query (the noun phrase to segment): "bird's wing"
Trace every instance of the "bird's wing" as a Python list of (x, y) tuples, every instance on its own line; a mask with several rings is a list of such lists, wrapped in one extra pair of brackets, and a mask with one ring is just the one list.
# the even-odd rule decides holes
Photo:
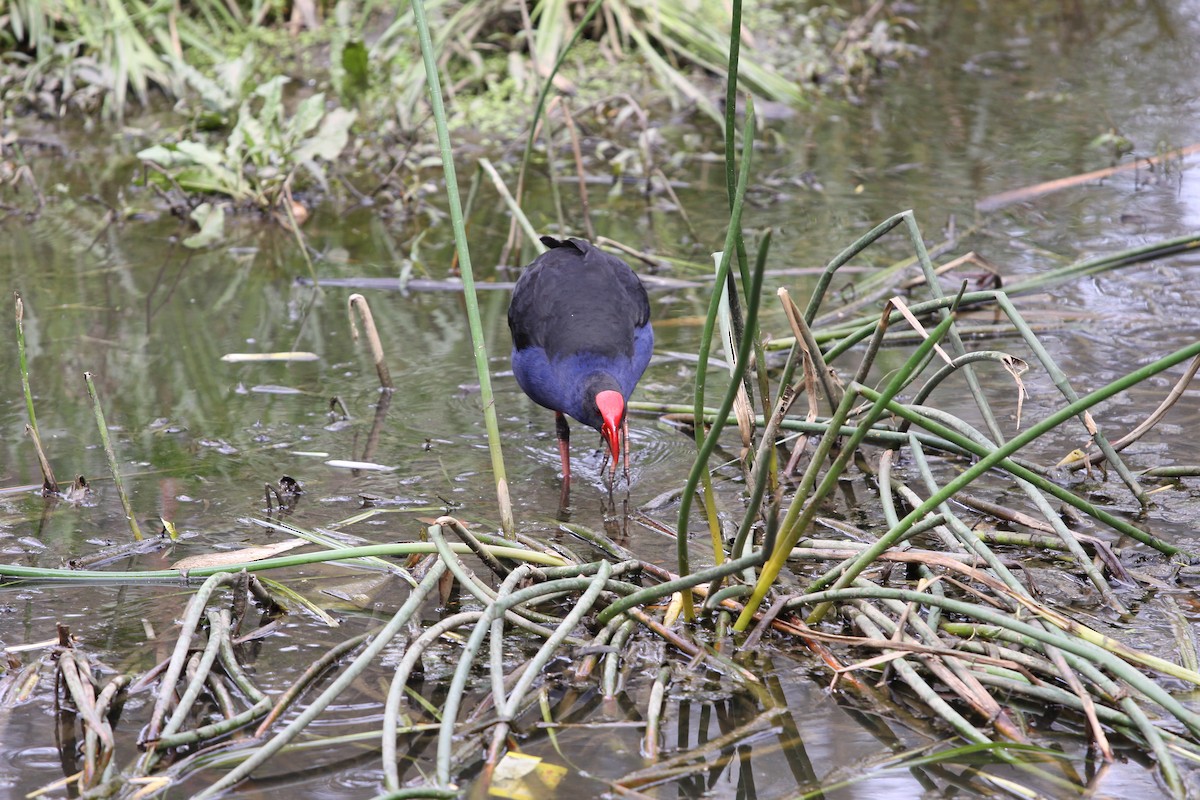
[[(508, 315), (514, 345), (518, 350), (528, 346), (545, 348), (550, 356), (576, 352), (594, 352), (600, 354), (632, 353), (634, 331), (647, 325), (650, 313), (647, 294), (636, 274), (620, 259), (606, 253), (579, 239), (558, 240), (548, 236), (541, 238), (549, 249), (541, 255), (522, 273), (514, 289)], [(570, 319), (575, 324), (561, 324)]]
[(602, 269), (610, 275), (613, 282), (624, 295), (625, 300), (634, 311), (634, 326), (640, 328), (649, 323), (650, 313), (650, 306), (647, 293), (640, 279), (624, 260), (603, 251), (580, 239), (569, 240), (583, 254), (585, 263), (595, 269)]

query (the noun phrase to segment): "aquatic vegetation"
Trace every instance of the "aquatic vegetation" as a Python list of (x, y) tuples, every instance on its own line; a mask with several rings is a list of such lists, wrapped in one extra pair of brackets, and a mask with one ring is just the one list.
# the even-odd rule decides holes
[(138, 157), (159, 168), (149, 176), (167, 188), (177, 187), (188, 193), (218, 194), (227, 196), (237, 203), (248, 203), (267, 210), (280, 206), (297, 172), (301, 170), (324, 190), (328, 189), (324, 162), (334, 161), (345, 147), (357, 113), (338, 107), (327, 109), (324, 95), (318, 92), (302, 100), (290, 115), (286, 112), (283, 100), (283, 87), (289, 80), (283, 76), (278, 76), (258, 87), (240, 106), (236, 123), (221, 148), (197, 139), (189, 139), (169, 145), (155, 145), (139, 152)]
[[(330, 59), (319, 80), (344, 104), (380, 120), (397, 114), (405, 129), (415, 126), (424, 100), (421, 61), (411, 41), (412, 13), (400, 7), (394, 14), (374, 4), (337, 3), (325, 20), (308, 3), (296, 4), (292, 19), (285, 19), (276, 4), (258, 0), (247, 5), (208, 0), (177, 6), (146, 1), (89, 3), (76, 0), (14, 0), (0, 18), (0, 44), (11, 51), (0, 72), (0, 97), (13, 105), (57, 116), (71, 112), (100, 113), (110, 119), (125, 119), (134, 101), (145, 107), (155, 90), (168, 99), (186, 99), (206, 82), (217, 81), (229, 60), (228, 48), (258, 43), (261, 53), (299, 52), (315, 44), (329, 47)], [(582, 18), (588, 20), (585, 66), (579, 73), (554, 79), (562, 92), (594, 98), (629, 91), (647, 73), (673, 105), (691, 104), (716, 119), (720, 113), (712, 91), (725, 76), (730, 30), (724, 5), (680, 0), (606, 2), (598, 15), (561, 0), (541, 0), (528, 7), (515, 1), (451, 3), (429, 3), (439, 33), (435, 43), (438, 59), (454, 77), (455, 119), (478, 121), (488, 108), (502, 107), (509, 92), (530, 96), (562, 51)], [(856, 93), (888, 63), (918, 52), (904, 41), (909, 23), (877, 3), (858, 17), (833, 4), (816, 4), (807, 9), (754, 8), (744, 33), (756, 52), (741, 63), (741, 88), (763, 99), (794, 105), (831, 88)], [(267, 72), (280, 70), (279, 60), (256, 65)], [(292, 43), (280, 38), (285, 27), (293, 32)], [(293, 36), (301, 26), (307, 29), (302, 40)]]
[[(279, 487), (280, 515), (254, 525), (310, 544), (316, 552), (281, 555), (293, 542), (188, 559), (158, 570), (55, 569), (0, 563), (4, 582), (167, 583), (189, 601), (156, 636), (154, 663), (100, 664), (92, 641), (73, 641), (64, 626), (44, 669), (54, 672), (59, 753), (75, 789), (124, 798), (175, 792), (209, 798), (310, 754), (348, 753), (394, 796), (454, 797), (500, 785), (511, 762), (539, 746), (571, 765), (554, 768), (584, 778), (557, 739), (582, 721), (593, 751), (608, 724), (636, 726), (641, 748), (625, 775), (585, 776), (615, 794), (648, 791), (663, 783), (697, 797), (726, 775), (752, 780), (750, 748), (780, 751), (790, 767), (771, 787), (780, 794), (816, 796), (880, 771), (909, 770), (932, 791), (1062, 796), (1094, 790), (1093, 765), (1147, 753), (1170, 794), (1186, 795), (1183, 761), (1200, 759), (1200, 718), (1174, 691), (1173, 683), (1200, 684), (1187, 617), (1163, 602), (1178, 630), (1179, 665), (1131, 641), (1130, 607), (1157, 603), (1161, 585), (1144, 567), (1192, 565), (1197, 555), (1155, 534), (1149, 497), (1156, 477), (1125, 464), (1119, 451), (1153, 422), (1118, 440), (1092, 418), (1091, 408), (1132, 389), (1159, 391), (1150, 379), (1191, 359), (1193, 365), (1167, 397), (1177, 399), (1200, 363), (1200, 343), (1154, 357), (1134, 372), (1083, 391), (1081, 377), (1065, 375), (1013, 300), (1023, 293), (1198, 246), (1196, 233), (979, 289), (951, 283), (970, 258), (939, 264), (949, 246), (929, 248), (910, 210), (886, 218), (831, 258), (800, 305), (786, 288), (776, 296), (792, 337), (764, 341), (762, 283), (772, 259), (772, 231), (755, 229), (746, 197), (755, 158), (755, 103), (747, 97), (740, 127), (732, 84), (724, 110), (728, 219), (694, 361), (703, 366), (719, 346), (729, 367), (729, 381), (714, 392), (703, 367), (675, 406), (632, 405), (692, 432), (697, 456), (667, 508), (675, 523), (646, 519), (678, 545), (673, 570), (605, 532), (513, 514), (491, 381), (497, 366), (488, 356), (436, 57), (420, 0), (413, 0), (445, 181), (499, 512), (464, 508), (474, 525), (438, 509), (403, 509), (432, 516), (383, 529), (388, 508), (367, 508), (318, 531), (301, 523)], [(236, 114), (237, 149), (200, 136), (141, 154), (181, 187), (275, 208), (300, 170), (319, 171), (333, 147), (315, 144), (331, 111), (315, 94), (287, 113), (278, 79), (247, 99), (215, 93), (216, 105)], [(804, 648), (815, 655), (802, 671), (830, 678), (839, 700), (879, 752), (876, 760), (820, 775), (813, 772), (771, 656), (792, 657)], [(319, 562), (389, 585), (396, 592), (352, 619), (366, 629), (343, 634), (334, 615), (271, 574)], [(752, 709), (700, 729), (699, 740), (665, 741), (664, 715), (701, 695)], [(1061, 465), (1112, 468), (1113, 484), (1102, 489), (1041, 463), (1047, 435), (1067, 424), (1082, 443)], [(846, 270), (886, 237), (900, 240), (912, 257), (880, 270)], [(1028, 366), (1047, 374), (1057, 394), (1021, 419)], [(275, 621), (284, 613), (291, 628), (329, 626), (331, 642), (306, 655)], [(270, 657), (287, 649), (303, 660), (294, 680), (270, 688)], [(17, 698), (33, 673), (14, 661), (0, 677), (0, 706)], [(392, 380), (376, 343), (371, 357), (382, 387), (376, 425), (386, 416)], [(1070, 583), (1066, 593), (1037, 592), (1029, 578), (1042, 570)], [(987, 308), (995, 318), (968, 333), (961, 317), (967, 308)], [(835, 495), (851, 486), (862, 516), (844, 515)], [(152, 685), (147, 702), (120, 709), (134, 684)], [(557, 773), (530, 771), (526, 793), (536, 795)], [(219, 239), (210, 206), (198, 245)], [(518, 200), (503, 187), (510, 213), (526, 227)], [(484, 159), (479, 172), (503, 188), (500, 174)], [(997, 398), (1018, 409), (1014, 418), (994, 411)], [(308, 149), (312, 159), (288, 162), (286, 154)], [(726, 71), (738, 74), (734, 37)], [(30, 422), (33, 396), (22, 364)], [(737, 420), (740, 437), (723, 434)]]
[(14, 0), (0, 19), (0, 42), (9, 53), (0, 85), (0, 94), (10, 105), (19, 101), (43, 113), (59, 116), (71, 111), (100, 112), (108, 118), (121, 119), (128, 113), (132, 98), (145, 107), (153, 88), (176, 96), (183, 84), (172, 63), (185, 57), (192, 62), (212, 62), (220, 57), (218, 42), (246, 24), (235, 5), (209, 0), (188, 4), (189, 13), (180, 13), (172, 5), (143, 0), (91, 2), (76, 0)]

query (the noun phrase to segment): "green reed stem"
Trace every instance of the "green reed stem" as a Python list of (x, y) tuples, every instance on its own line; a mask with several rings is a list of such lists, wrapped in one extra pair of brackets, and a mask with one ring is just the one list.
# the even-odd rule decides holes
[[(1035, 355), (1044, 368), (1056, 387), (1070, 404), (1079, 399), (1068, 378), (1029, 327), (1005, 292), (997, 295), (997, 303), (1020, 333), (1026, 344)], [(1148, 503), (1148, 496), (1137, 480), (1109, 442), (1101, 429), (1097, 426), (1092, 434), (1086, 415), (1080, 414), (1080, 423), (1090, 434), (1099, 449), (1113, 466), (1122, 480), (1144, 508)]]
[[(1191, 558), (1195, 556), (1144, 531), (1125, 520), (1108, 513), (1074, 494), (1030, 470), (1026, 466), (1008, 458), (1002, 458), (994, 465), (1011, 473), (1014, 477), (1028, 482), (1041, 491), (1052, 495), (1115, 530), (1147, 545), (1168, 556), (1182, 555)], [(892, 402), (887, 405), (889, 411), (940, 436), (944, 434), (950, 437), (968, 452), (981, 458), (989, 456), (996, 452), (995, 448), (984, 446), (919, 412), (902, 404)], [(869, 399), (876, 396), (873, 391), (860, 386), (862, 395)]]
[[(1115, 595), (1098, 567), (1084, 551), (1080, 542), (1067, 527), (1049, 501), (1033, 484), (1017, 477), (1017, 484), (1038, 510), (1076, 562), (1112, 609), (1123, 616), (1129, 613)], [(952, 523), (952, 528), (968, 548), (976, 549), (982, 544), (972, 530), (950, 512), (948, 506), (943, 504), (940, 509)], [(928, 489), (933, 493), (938, 488), (921, 446), (914, 440), (910, 449)], [(1026, 592), (1025, 586), (1018, 581), (997, 561), (993, 568), (1011, 588)]]
[[(516, 684), (505, 699), (502, 692), (497, 705), (497, 713), (502, 720), (509, 722), (515, 719), (518, 707), (535, 680), (539, 678), (545, 665), (592, 607), (598, 598), (612, 572), (612, 565), (608, 562), (601, 562), (596, 575), (551, 636), (542, 645), (537, 652), (529, 661)], [(503, 615), (493, 619), (492, 628), (493, 656), (503, 659)]]
[[(1078, 277), (1173, 255), (1200, 247), (1200, 234), (1192, 233), (1041, 273), (1006, 285), (1005, 294), (1014, 296), (1044, 289)], [(869, 244), (905, 221), (904, 215), (912, 212), (902, 212), (884, 221), (840, 253), (827, 267), (821, 276), (805, 313), (806, 318), (812, 323), (837, 270), (865, 248)], [(842, 341), (825, 356), (831, 360), (839, 354), (870, 334), (877, 322), (877, 316), (869, 315), (841, 321), (835, 327), (821, 328), (816, 334), (818, 340), (827, 341), (853, 334), (853, 341)], [(965, 293), (961, 301), (963, 306), (986, 302), (992, 298), (995, 289)], [(910, 305), (910, 310), (915, 314), (926, 313), (939, 307), (936, 301)], [(868, 281), (890, 272), (891, 268), (881, 273), (873, 274)], [(779, 340), (776, 346), (786, 346), (788, 340)]]
[[(1004, 459), (1065, 421), (1118, 393), (1166, 369), (1200, 354), (1200, 342), (1196, 342), (1137, 370), (1089, 394), (1054, 413), (981, 458), (977, 463), (949, 482), (911, 512), (862, 554), (832, 585), (833, 590), (845, 588), (883, 552), (889, 548), (904, 535), (908, 528)], [(831, 604), (825, 603), (817, 607), (809, 618), (809, 624), (816, 624), (828, 611)], [(868, 397), (873, 394), (872, 390), (853, 384), (853, 392)], [(1138, 529), (1136, 538), (1148, 544), (1151, 537)], [(877, 406), (882, 401), (886, 404), (891, 400), (884, 391), (875, 402)], [(1168, 545), (1169, 550), (1161, 550), (1169, 555), (1180, 553), (1179, 549)], [(814, 591), (823, 587), (825, 578), (809, 587)], [(1106, 515), (1116, 523), (1116, 518)], [(1108, 520), (1097, 516), (1108, 524)], [(1127, 524), (1122, 528), (1133, 528)]]
[(392, 791), (399, 790), (400, 786), (396, 741), (399, 729), (400, 705), (409, 677), (426, 650), (444, 634), (456, 628), (475, 623), (485, 615), (481, 610), (456, 613), (439, 621), (430, 626), (405, 649), (404, 655), (396, 668), (385, 703), (382, 736), (382, 762), (386, 788)]
[[(38, 568), (0, 563), (0, 577), (12, 579), (73, 582), (166, 581), (178, 583), (180, 579), (205, 578), (221, 572), (242, 571), (254, 572), (322, 562), (351, 561), (358, 558), (376, 556), (402, 557), (417, 554), (430, 554), (438, 552), (437, 546), (430, 542), (403, 543), (346, 548), (342, 550), (300, 554), (256, 561), (180, 570), (175, 569), (132, 571), (75, 570), (62, 568)], [(567, 562), (563, 559), (550, 554), (513, 547), (486, 546), (495, 557), (549, 566), (564, 566)], [(447, 546), (457, 554), (471, 554), (472, 550), (466, 544), (454, 543)]]
[(29, 423), (35, 434), (39, 434), (29, 379), (24, 328), (23, 323), (24, 312), (23, 301), (19, 293), (14, 292), (15, 306), (16, 333), (18, 349), (18, 356), (22, 387)]
[(220, 652), (221, 638), (229, 634), (231, 616), (227, 609), (208, 609), (206, 614), (209, 624), (209, 633), (199, 661), (193, 670), (189, 670), (191, 679), (176, 703), (174, 711), (163, 727), (159, 737), (153, 745), (154, 749), (163, 750), (162, 738), (171, 736), (179, 730), (195, 703)]
[[(236, 584), (238, 577), (227, 571), (219, 571), (208, 578), (188, 602), (180, 628), (180, 633), (165, 673), (160, 682), (160, 690), (156, 698), (147, 732), (148, 740), (153, 741), (159, 737), (168, 706), (175, 696), (175, 687), (184, 669), (191, 647), (192, 640), (209, 599), (218, 588), (225, 585)], [(150, 749), (139, 762), (146, 766), (147, 756), (153, 755)], [(141, 770), (139, 774), (147, 774), (147, 770)]]
[(428, 596), (436, 590), (446, 566), (441, 560), (435, 562), (418, 587), (412, 591), (407, 600), (364, 650), (342, 670), (326, 690), (301, 712), (295, 720), (258, 749), (247, 759), (197, 794), (193, 795), (194, 800), (205, 800), (223, 792), (245, 778), (303, 732), (306, 727), (351, 685), (358, 680), (364, 671), (418, 612)]
[[(677, 525), (677, 565), (680, 576), (690, 573), (688, 551), (688, 524), (691, 503), (702, 474), (707, 474), (707, 460), (714, 447), (732, 402), (722, 404), (725, 412), (714, 423), (713, 429), (706, 436), (703, 424), (697, 424), (694, 429), (698, 452), (682, 495)], [(748, 98), (742, 163), (724, 247), (715, 285), (722, 286), (729, 271), (734, 240), (740, 228), (742, 211), (752, 156), (754, 114), (752, 101)], [(694, 419), (701, 420), (707, 372), (706, 368), (722, 292), (714, 291), (710, 301), (700, 342), (694, 402)], [(684, 613), (687, 620), (694, 618), (694, 605), (689, 592), (684, 597)], [(748, 356), (748, 352), (739, 362), (739, 369), (743, 375)], [(734, 392), (741, 381), (740, 374), (730, 381)], [(761, 270), (758, 279), (761, 285)]]
[[(462, 703), (467, 682), (475, 665), (475, 660), (496, 618), (504, 615), (515, 606), (546, 595), (564, 591), (585, 591), (593, 585), (593, 579), (580, 577), (549, 581), (513, 591), (522, 579), (530, 576), (531, 570), (524, 564), (508, 576), (497, 591), (496, 601), (490, 603), (463, 648), (443, 706), (442, 723), (439, 731), (436, 770), (436, 782), (438, 786), (450, 785), (451, 756), (458, 713)], [(497, 667), (493, 663), (493, 675)]]
[(1191, 251), (1200, 248), (1200, 233), (1193, 232), (1181, 236), (1155, 242), (1107, 255), (1079, 262), (1060, 268), (1037, 273), (1006, 286), (1006, 292), (1011, 295), (1040, 290), (1059, 284), (1071, 279)]
[(802, 605), (826, 605), (860, 599), (896, 600), (902, 602), (928, 606), (937, 605), (949, 613), (973, 618), (1072, 654), (1114, 675), (1143, 696), (1168, 711), (1194, 734), (1200, 736), (1200, 715), (1188, 709), (1165, 689), (1120, 657), (1092, 643), (1053, 628), (1047, 629), (1019, 620), (1008, 614), (977, 604), (910, 590), (881, 587), (853, 587), (820, 591), (806, 594), (789, 601), (789, 606)]
[[(738, 178), (736, 156), (736, 108), (742, 23), (742, 0), (731, 0), (730, 38), (726, 70), (726, 101), (724, 121), (724, 140), (727, 199), (732, 217), (737, 199)], [(746, 330), (740, 310), (740, 304), (731, 270), (725, 281), (728, 308), (735, 347), (740, 348), (743, 336), (750, 335)], [(743, 293), (749, 293), (751, 280), (743, 231), (739, 225), (735, 232), (733, 243)], [(766, 371), (760, 368), (757, 372), (763, 413), (769, 414), (769, 392)], [(746, 373), (742, 378), (749, 400), (754, 397), (753, 386)], [(764, 354), (760, 343), (756, 340), (756, 364), (765, 364)], [(750, 123), (743, 132), (745, 148), (745, 137), (754, 138), (754, 125)], [(747, 115), (753, 115), (752, 94), (747, 92)]]
[(109, 436), (107, 426), (101, 405), (98, 398), (91, 372), (84, 372), (84, 378), (89, 396), (91, 400), (103, 447), (130, 529), (135, 540), (142, 540), (143, 536), (138, 525), (130, 502), (122, 481), (121, 475)]
[[(748, 556), (727, 561), (720, 565), (689, 574), (642, 590), (622, 598), (611, 604), (598, 614), (597, 621), (601, 624), (605, 624), (623, 612), (638, 605), (657, 600), (679, 591), (692, 588), (739, 572), (745, 569), (760, 566), (765, 555), (760, 551)], [(685, 598), (692, 592), (684, 592)]]
[[(821, 439), (790, 505), (784, 521), (780, 526), (779, 537), (764, 566), (754, 590), (734, 626), (736, 631), (744, 631), (781, 570), (792, 548), (814, 518), (822, 500), (833, 489), (851, 458), (865, 437), (868, 429), (882, 416), (886, 403), (912, 379), (915, 371), (953, 323), (953, 315), (947, 315), (913, 353), (904, 365), (891, 376), (880, 397), (863, 417), (861, 425), (842, 449), (814, 492), (815, 477), (834, 446), (834, 437), (829, 431)], [(852, 408), (854, 393), (847, 389), (831, 423), (831, 429), (840, 429)]]
[(308, 666), (298, 679), (294, 680), (272, 705), (270, 711), (260, 724), (254, 733), (254, 738), (261, 738), (272, 724), (316, 681), (345, 655), (360, 646), (376, 633), (377, 629), (350, 638), (337, 643)]
[(458, 257), (481, 397), (502, 528), (507, 539), (514, 537), (515, 525), (502, 451), (495, 400), (491, 386), (489, 361), (481, 322), (457, 181), (435, 53), (422, 0), (410, 0), (417, 28), (445, 178), (447, 199)]

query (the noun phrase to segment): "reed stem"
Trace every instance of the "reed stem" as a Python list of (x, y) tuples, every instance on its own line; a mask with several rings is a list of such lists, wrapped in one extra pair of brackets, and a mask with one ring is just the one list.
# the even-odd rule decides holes
[(506, 537), (511, 539), (515, 534), (515, 524), (502, 450), (496, 406), (491, 383), (487, 349), (482, 327), (462, 209), (434, 47), (431, 39), (423, 0), (410, 0), (417, 29), (445, 178), (447, 198), (463, 286), (468, 321), (473, 346), (477, 376), (479, 383), (502, 528)]

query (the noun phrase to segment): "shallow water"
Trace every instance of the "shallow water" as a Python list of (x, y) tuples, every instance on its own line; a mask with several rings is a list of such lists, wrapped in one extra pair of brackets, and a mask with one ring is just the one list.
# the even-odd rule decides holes
[[(398, 388), (375, 443), (367, 444), (379, 396), (373, 366), (346, 326), (347, 287), (313, 289), (296, 281), (309, 274), (288, 234), (250, 220), (233, 222), (230, 248), (191, 255), (176, 243), (187, 230), (169, 215), (109, 224), (95, 196), (153, 210), (154, 197), (129, 185), (137, 143), (116, 137), (97, 150), (94, 135), (20, 119), (17, 131), (65, 146), (25, 150), (52, 202), (39, 216), (10, 213), (0, 223), (0, 273), (24, 298), (29, 365), (41, 431), (59, 478), (87, 475), (96, 492), (82, 505), (48, 504), (23, 486), (41, 482), (28, 441), (15, 352), (1, 362), (4, 493), (0, 495), (0, 558), (10, 564), (56, 566), (130, 535), (106, 466), (81, 375), (93, 372), (133, 505), (147, 533), (165, 516), (184, 534), (179, 544), (108, 567), (153, 570), (190, 555), (274, 539), (249, 520), (265, 515), (263, 484), (293, 475), (306, 492), (289, 519), (307, 528), (323, 527), (357, 513), (365, 497), (393, 513), (356, 525), (353, 532), (377, 542), (414, 538), (443, 509), (491, 530), (499, 524), (461, 295), (449, 292), (368, 292)], [(1128, 172), (976, 218), (974, 202), (993, 193), (1108, 166), (1112, 154), (1090, 143), (1111, 128), (1131, 140), (1138, 156), (1193, 143), (1200, 119), (1200, 3), (1115, 3), (1073, 12), (1071, 3), (929, 4), (913, 14), (926, 55), (887, 76), (860, 106), (826, 101), (770, 126), (758, 151), (746, 227), (773, 227), (772, 270), (817, 268), (873, 225), (903, 208), (913, 208), (928, 242), (959, 232), (955, 255), (973, 249), (1007, 275), (1021, 275), (1189, 232), (1200, 223), (1200, 173), (1188, 162), (1152, 174)], [(920, 732), (886, 734), (825, 688), (829, 677), (800, 653), (763, 655), (758, 666), (789, 713), (781, 730), (765, 724), (714, 756), (712, 770), (666, 784), (655, 796), (780, 797), (864, 771), (873, 776), (825, 797), (940, 796), (910, 773), (876, 769), (880, 753), (928, 743)], [(1041, 338), (1081, 394), (1198, 338), (1200, 255), (1188, 254), (1080, 280), (1049, 293), (1018, 298), (1022, 314), (1050, 328)], [(189, 591), (180, 585), (41, 585), (0, 587), (0, 644), (9, 647), (53, 640), (60, 621), (101, 661), (121, 671), (144, 671), (166, 655)], [(480, 294), (516, 515), (522, 531), (554, 536), (559, 493), (552, 415), (523, 398), (507, 370), (506, 292)], [(650, 764), (639, 752), (640, 729), (611, 724), (639, 716), (662, 655), (651, 649), (630, 662), (626, 691), (615, 704), (580, 689), (578, 721), (593, 725), (531, 740), (526, 750), (551, 759), (560, 751), (577, 767), (561, 790), (599, 795), (611, 781)], [(631, 191), (606, 205), (593, 193), (597, 231), (647, 252), (682, 257), (709, 271), (707, 253), (721, 245), (725, 206), (722, 170), (698, 161), (681, 174), (680, 198), (702, 239), (694, 242), (676, 213)], [(257, 652), (255, 675), (267, 692), (280, 691), (317, 653), (392, 611), (404, 597), (398, 586), (362, 587), (333, 568), (309, 567), (288, 575), (294, 588), (337, 613), (344, 627), (332, 632), (302, 615), (291, 617)], [(688, 435), (647, 415), (632, 421), (633, 478), (614, 531), (643, 559), (674, 565), (674, 542), (644, 524), (642, 514), (673, 526), (677, 506), (647, 503), (681, 486), (695, 448)], [(305, 228), (319, 278), (392, 277), (423, 221), (321, 207)], [(64, 776), (54, 736), (52, 671), (48, 668), (29, 702), (0, 710), (0, 795), (20, 796)], [(753, 720), (766, 707), (717, 674), (678, 675), (666, 717), (665, 752), (698, 746)], [(695, 352), (707, 289), (651, 292), (659, 352), (638, 392), (642, 401), (689, 402), (694, 364), (667, 354)], [(242, 790), (248, 796), (285, 786), (303, 797), (371, 796), (381, 785), (376, 752), (350, 748), (260, 776)], [(1126, 452), (1133, 466), (1200, 462), (1196, 401), (1186, 396), (1154, 433)], [(599, 529), (607, 523), (596, 437), (577, 428), (571, 521)], [(1193, 547), (1200, 511), (1195, 489), (1185, 483), (1158, 496), (1150, 518), (1157, 535)], [(472, 252), (480, 280), (512, 279), (493, 270), (507, 224), (500, 202), (487, 195), (472, 224)], [(315, 724), (331, 730), (378, 722), (383, 666)], [(1155, 407), (1174, 379), (1161, 376), (1098, 410), (1099, 421), (1123, 432)], [(1132, 760), (1120, 763), (1099, 785), (1105, 794), (1150, 796), (1160, 791), (1153, 774)], [(429, 277), (445, 278), (452, 251), (448, 226), (430, 228), (421, 250)], [(313, 350), (320, 360), (293, 364), (227, 364), (226, 352)], [(1038, 371), (1028, 374), (1027, 420), (1060, 407), (1050, 382)], [(1174, 657), (1167, 623), (1150, 614), (1139, 620), (1144, 645)], [(1041, 460), (1054, 460), (1082, 442), (1082, 430), (1065, 428), (1045, 440)], [(859, 265), (881, 266), (912, 253), (895, 233)], [(396, 470), (356, 473), (323, 464), (328, 459), (364, 459)], [(668, 143), (697, 126), (711, 148), (717, 140), (702, 119), (664, 127)], [(762, 325), (775, 336), (788, 335), (781, 314), (769, 306)], [(805, 299), (811, 277), (770, 279)], [(144, 717), (145, 693), (125, 705), (126, 725)], [(735, 509), (738, 487), (730, 469), (721, 497)], [(1123, 511), (1137, 507), (1116, 485), (1107, 487)], [(333, 396), (344, 402), (350, 419), (330, 418)], [(4, 202), (26, 208), (31, 199), (5, 190)], [(535, 224), (549, 225), (548, 204), (533, 211)], [(132, 729), (118, 758), (132, 759)], [(955, 388), (940, 401), (956, 411)], [(1016, 408), (999, 389), (999, 408)], [(177, 796), (204, 785), (195, 777)]]

